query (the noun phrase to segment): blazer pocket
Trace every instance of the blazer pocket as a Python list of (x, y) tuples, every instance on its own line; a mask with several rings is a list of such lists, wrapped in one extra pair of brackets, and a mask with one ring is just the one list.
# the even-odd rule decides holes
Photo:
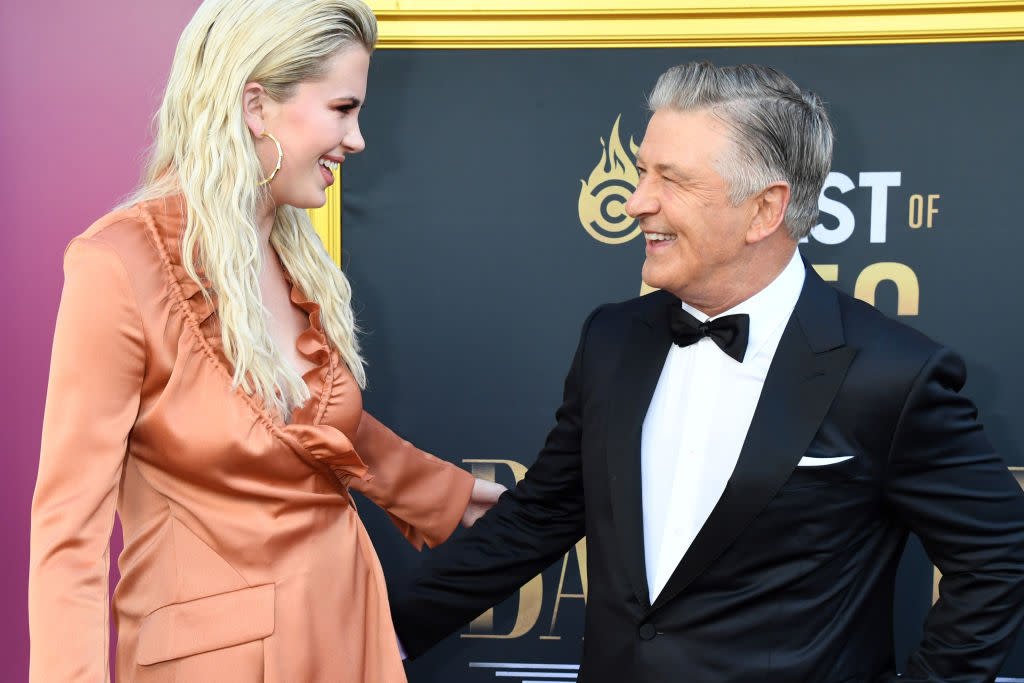
[(781, 494), (807, 488), (827, 486), (840, 487), (836, 490), (843, 490), (844, 486), (857, 485), (865, 477), (863, 456), (855, 456), (847, 458), (843, 456), (832, 457), (814, 456), (805, 456), (792, 471), (785, 484), (780, 491)]
[(849, 455), (848, 456), (826, 457), (815, 457), (803, 456), (796, 466), (800, 467), (823, 467), (832, 466), (852, 459), (855, 456)]
[(274, 630), (275, 584), (265, 584), (213, 595), (186, 602), (170, 604), (156, 610), (143, 618), (140, 629), (136, 661), (142, 665), (148, 665), (259, 640), (271, 635)]

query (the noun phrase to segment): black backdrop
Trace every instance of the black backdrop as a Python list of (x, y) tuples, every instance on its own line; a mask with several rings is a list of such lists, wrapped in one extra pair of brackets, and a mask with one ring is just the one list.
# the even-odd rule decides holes
[[(1024, 62), (1024, 43), (981, 44), (684, 49), (478, 50), (377, 50), (362, 124), (368, 150), (344, 164), (344, 267), (351, 280), (370, 373), (366, 408), (412, 442), (453, 462), (499, 459), (529, 466), (550, 427), (581, 322), (593, 306), (639, 293), (642, 239), (610, 244), (596, 240), (580, 223), (581, 185), (604, 160), (602, 142), (614, 146), (613, 123), (625, 150), (642, 139), (647, 118), (643, 101), (658, 75), (671, 65), (696, 59), (771, 64), (824, 97), (838, 134), (832, 180), (822, 200), (821, 227), (801, 251), (843, 290), (874, 292), (876, 306), (963, 353), (970, 369), (966, 392), (977, 401), (989, 436), (1011, 466), (1024, 466), (1024, 427), (1017, 418), (1024, 385), (1024, 368), (1018, 360), (1021, 229), (1022, 138), (1019, 123), (1024, 101), (1019, 74)], [(494, 611), (493, 623), (465, 630), (407, 668), (412, 683), (530, 680), (527, 674), (497, 680), (492, 662), (575, 665), (582, 645), (582, 577), (575, 553), (543, 574), (542, 592), (512, 599)], [(921, 620), (932, 599), (932, 568), (913, 539), (900, 570), (896, 624), (898, 658), (919, 638)], [(390, 578), (419, 559), (380, 512), (364, 501), (360, 508)], [(1018, 644), (1003, 675), (1024, 678), (1024, 644)], [(610, 231), (627, 236), (615, 199), (605, 207)], [(492, 468), (501, 483), (513, 484), (512, 469), (500, 463)], [(523, 634), (514, 638), (469, 636), (509, 634), (516, 622)]]

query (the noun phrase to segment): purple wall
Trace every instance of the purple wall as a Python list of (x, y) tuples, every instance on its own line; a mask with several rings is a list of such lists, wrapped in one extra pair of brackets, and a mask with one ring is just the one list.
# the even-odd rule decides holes
[(52, 331), (62, 283), (62, 252), (67, 242), (134, 189), (140, 174), (140, 160), (149, 140), (149, 124), (167, 76), (176, 40), (200, 0), (107, 0), (101, 3), (58, 0), (44, 3), (6, 2), (0, 5), (0, 191), (6, 212), (3, 232), (0, 315), (9, 330), (2, 338), (4, 437), (2, 455), (7, 464), (0, 478), (4, 559), (0, 573), (2, 680), (23, 681), (28, 674), (27, 579), (30, 504), (35, 478)]

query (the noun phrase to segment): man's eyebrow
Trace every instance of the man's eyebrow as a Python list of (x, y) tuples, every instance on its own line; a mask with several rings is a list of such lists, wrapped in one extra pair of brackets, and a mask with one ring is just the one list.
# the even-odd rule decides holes
[(660, 163), (655, 165), (655, 167), (659, 172), (666, 173), (666, 172), (677, 176), (685, 177), (687, 174), (684, 170), (675, 164), (667, 163)]
[[(681, 178), (686, 178), (690, 176), (682, 168), (674, 164), (662, 162), (661, 163), (657, 163), (652, 166), (653, 170), (662, 175), (669, 175)], [(636, 166), (646, 166), (644, 161), (639, 155), (636, 159)]]

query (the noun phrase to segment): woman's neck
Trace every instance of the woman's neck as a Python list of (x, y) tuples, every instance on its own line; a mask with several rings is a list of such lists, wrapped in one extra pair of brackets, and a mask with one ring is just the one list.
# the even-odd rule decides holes
[(269, 197), (257, 208), (256, 215), (256, 221), (261, 240), (261, 244), (269, 245), (272, 232), (276, 216), (276, 206)]

